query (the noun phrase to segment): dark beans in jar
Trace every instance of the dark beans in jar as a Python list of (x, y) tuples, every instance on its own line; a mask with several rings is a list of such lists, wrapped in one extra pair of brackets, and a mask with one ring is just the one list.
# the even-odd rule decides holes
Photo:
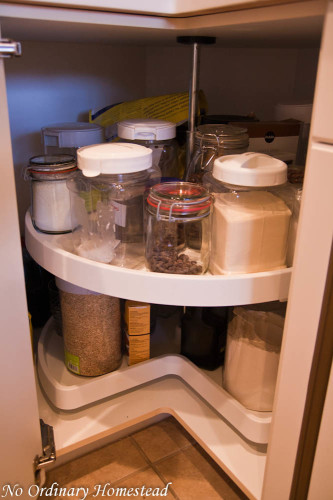
[(197, 275), (202, 273), (202, 266), (197, 264), (195, 260), (190, 260), (189, 256), (184, 253), (179, 253), (173, 244), (174, 236), (173, 234), (166, 234), (162, 240), (156, 240), (153, 244), (151, 252), (147, 257), (150, 270), (156, 272), (175, 274), (186, 274)]

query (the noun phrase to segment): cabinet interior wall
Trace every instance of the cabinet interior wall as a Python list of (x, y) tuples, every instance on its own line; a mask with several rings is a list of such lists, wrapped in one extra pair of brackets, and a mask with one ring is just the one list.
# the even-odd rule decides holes
[[(87, 121), (89, 109), (97, 109), (122, 101), (188, 90), (191, 68), (191, 48), (184, 46), (131, 46), (82, 43), (22, 41), (22, 58), (6, 60), (7, 91), (21, 232), (24, 233), (24, 215), (30, 202), (29, 184), (23, 180), (22, 170), (31, 156), (41, 154), (42, 150), (40, 134), (41, 127), (49, 124), (70, 121)], [(233, 114), (246, 115), (253, 112), (261, 120), (274, 120), (274, 106), (279, 102), (303, 100), (311, 101), (313, 97), (319, 50), (315, 48), (223, 48), (218, 45), (201, 48), (200, 87), (204, 90), (208, 104), (208, 114)]]

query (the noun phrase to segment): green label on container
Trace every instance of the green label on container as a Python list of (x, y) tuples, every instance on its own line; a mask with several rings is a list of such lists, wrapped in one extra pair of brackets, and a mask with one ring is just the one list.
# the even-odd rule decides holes
[(71, 354), (67, 351), (65, 351), (65, 363), (68, 369), (73, 372), (77, 374), (80, 374), (80, 366), (79, 357)]

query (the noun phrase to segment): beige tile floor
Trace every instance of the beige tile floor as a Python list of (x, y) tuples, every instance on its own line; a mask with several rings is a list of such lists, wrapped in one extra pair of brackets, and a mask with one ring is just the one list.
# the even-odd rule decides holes
[[(134, 498), (135, 488), (139, 488), (137, 498), (156, 498), (158, 492), (162, 493), (167, 484), (171, 483), (163, 496), (165, 498), (183, 500), (246, 500), (247, 498), (230, 479), (215, 463), (172, 416), (160, 422), (83, 456), (48, 472), (46, 487), (58, 482), (58, 488), (67, 488), (65, 494), (53, 498), (69, 498), (68, 493), (77, 493), (77, 488), (88, 488), (87, 500), (94, 498), (103, 498), (102, 489), (98, 490), (96, 485), (106, 486), (104, 490), (104, 498), (116, 497), (116, 488), (134, 488), (132, 495), (117, 497), (121, 498)], [(77, 495), (70, 498), (85, 498), (82, 489)], [(152, 488), (149, 496), (141, 487)], [(69, 492), (69, 488), (76, 489)]]

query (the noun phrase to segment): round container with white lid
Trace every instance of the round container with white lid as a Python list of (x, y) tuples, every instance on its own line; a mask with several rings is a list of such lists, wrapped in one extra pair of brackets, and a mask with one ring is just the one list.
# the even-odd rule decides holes
[(143, 236), (144, 196), (151, 183), (152, 150), (136, 144), (122, 143), (105, 143), (105, 144), (89, 146), (79, 149), (77, 153), (78, 168), (81, 170), (68, 184), (71, 194), (71, 206), (73, 221), (78, 221), (73, 233), (75, 250), (80, 256), (106, 263), (132, 268), (139, 268), (144, 267), (144, 245)]
[(194, 182), (201, 182), (203, 176), (206, 172), (210, 172), (213, 166), (214, 160), (220, 156), (238, 154), (246, 152), (249, 144), (249, 137), (247, 133), (247, 129), (226, 124), (206, 124), (198, 126), (195, 134), (194, 149), (193, 155), (186, 176), (187, 180)]
[(104, 141), (104, 133), (103, 129), (100, 125), (83, 122), (65, 122), (46, 126), (41, 128), (42, 140), (45, 154), (68, 154), (75, 155), (78, 148), (88, 145), (103, 143)]
[(37, 156), (30, 158), (28, 167), (26, 168), (25, 177), (30, 179), (31, 183), (31, 214), (32, 222), (35, 228), (43, 232), (51, 234), (69, 233), (72, 229), (70, 203), (70, 195), (66, 183), (67, 180), (71, 178), (77, 169), (75, 162), (74, 157), (69, 155), (46, 155), (44, 156)]
[(212, 244), (210, 266), (210, 271), (214, 274), (227, 274), (261, 272), (279, 269), (286, 267), (286, 256), (290, 221), (292, 213), (293, 197), (293, 188), (287, 183), (287, 167), (285, 163), (275, 158), (259, 153), (246, 153), (239, 155), (233, 155), (216, 159), (211, 173), (205, 175), (203, 180), (204, 184), (214, 195), (214, 209), (212, 227)]
[(117, 123), (118, 136), (121, 141), (128, 141), (150, 148), (153, 154), (153, 164), (162, 177), (179, 177), (178, 156), (176, 137), (176, 124), (172, 122), (155, 119), (129, 119)]

